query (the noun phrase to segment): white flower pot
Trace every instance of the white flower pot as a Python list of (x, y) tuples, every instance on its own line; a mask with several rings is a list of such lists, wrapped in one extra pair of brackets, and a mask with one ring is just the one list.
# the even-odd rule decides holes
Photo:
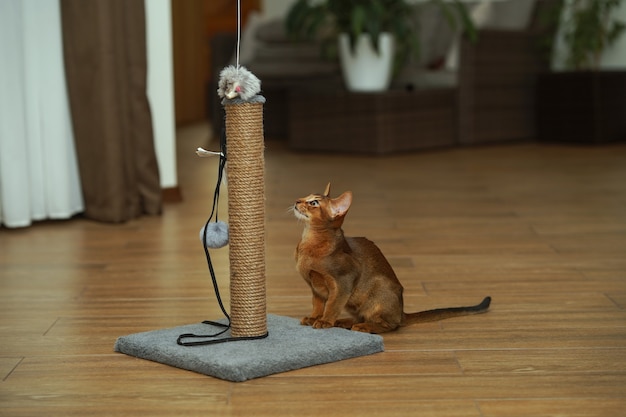
[(379, 54), (374, 48), (369, 34), (362, 34), (357, 40), (354, 51), (351, 51), (349, 37), (347, 34), (341, 33), (338, 39), (339, 55), (345, 83), (348, 90), (358, 92), (373, 92), (386, 90), (389, 86), (391, 81), (392, 75), (394, 55), (394, 40), (392, 35), (388, 33), (382, 33), (379, 37)]

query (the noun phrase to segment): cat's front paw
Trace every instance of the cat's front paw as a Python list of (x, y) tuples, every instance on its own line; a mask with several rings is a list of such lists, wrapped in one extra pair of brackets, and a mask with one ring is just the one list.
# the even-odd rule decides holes
[(305, 317), (300, 320), (301, 325), (311, 326), (316, 322), (317, 318), (311, 317)]
[(312, 326), (317, 329), (329, 328), (334, 327), (334, 323), (330, 323), (330, 322), (319, 319), (315, 321)]

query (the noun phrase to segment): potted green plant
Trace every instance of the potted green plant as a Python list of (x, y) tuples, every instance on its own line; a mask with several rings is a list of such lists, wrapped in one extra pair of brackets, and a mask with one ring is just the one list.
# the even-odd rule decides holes
[[(298, 0), (289, 10), (286, 20), (287, 33), (297, 38), (320, 38), (326, 55), (339, 55), (346, 86), (352, 91), (379, 91), (387, 89), (393, 75), (410, 57), (419, 55), (418, 26), (415, 7), (404, 0)], [(440, 6), (451, 26), (456, 27), (459, 21), (472, 40), (476, 38), (476, 31), (464, 5), (458, 0), (430, 0)]]
[(605, 50), (610, 47), (623, 35), (626, 24), (615, 15), (624, 0), (569, 0), (562, 2), (560, 12), (551, 17), (557, 21), (561, 42), (553, 41), (552, 46), (552, 54), (563, 62), (565, 70), (540, 75), (537, 84), (537, 128), (540, 140), (591, 143), (607, 142), (626, 139), (626, 71), (602, 69), (600, 65), (601, 58)]

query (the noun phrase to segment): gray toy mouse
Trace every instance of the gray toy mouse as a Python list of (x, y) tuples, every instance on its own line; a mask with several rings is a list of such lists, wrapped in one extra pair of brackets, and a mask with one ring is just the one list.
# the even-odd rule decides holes
[(257, 77), (243, 66), (236, 67), (231, 65), (224, 68), (221, 72), (217, 91), (220, 98), (232, 99), (238, 97), (243, 100), (247, 101), (259, 93), (261, 89), (261, 82)]

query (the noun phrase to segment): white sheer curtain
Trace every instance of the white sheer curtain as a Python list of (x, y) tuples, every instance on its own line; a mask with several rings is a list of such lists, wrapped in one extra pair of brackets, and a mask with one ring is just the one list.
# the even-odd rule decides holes
[(83, 202), (74, 146), (65, 80), (63, 60), (61, 22), (59, 0), (0, 0), (0, 224), (7, 227), (26, 227), (34, 220), (67, 218), (83, 210)]

